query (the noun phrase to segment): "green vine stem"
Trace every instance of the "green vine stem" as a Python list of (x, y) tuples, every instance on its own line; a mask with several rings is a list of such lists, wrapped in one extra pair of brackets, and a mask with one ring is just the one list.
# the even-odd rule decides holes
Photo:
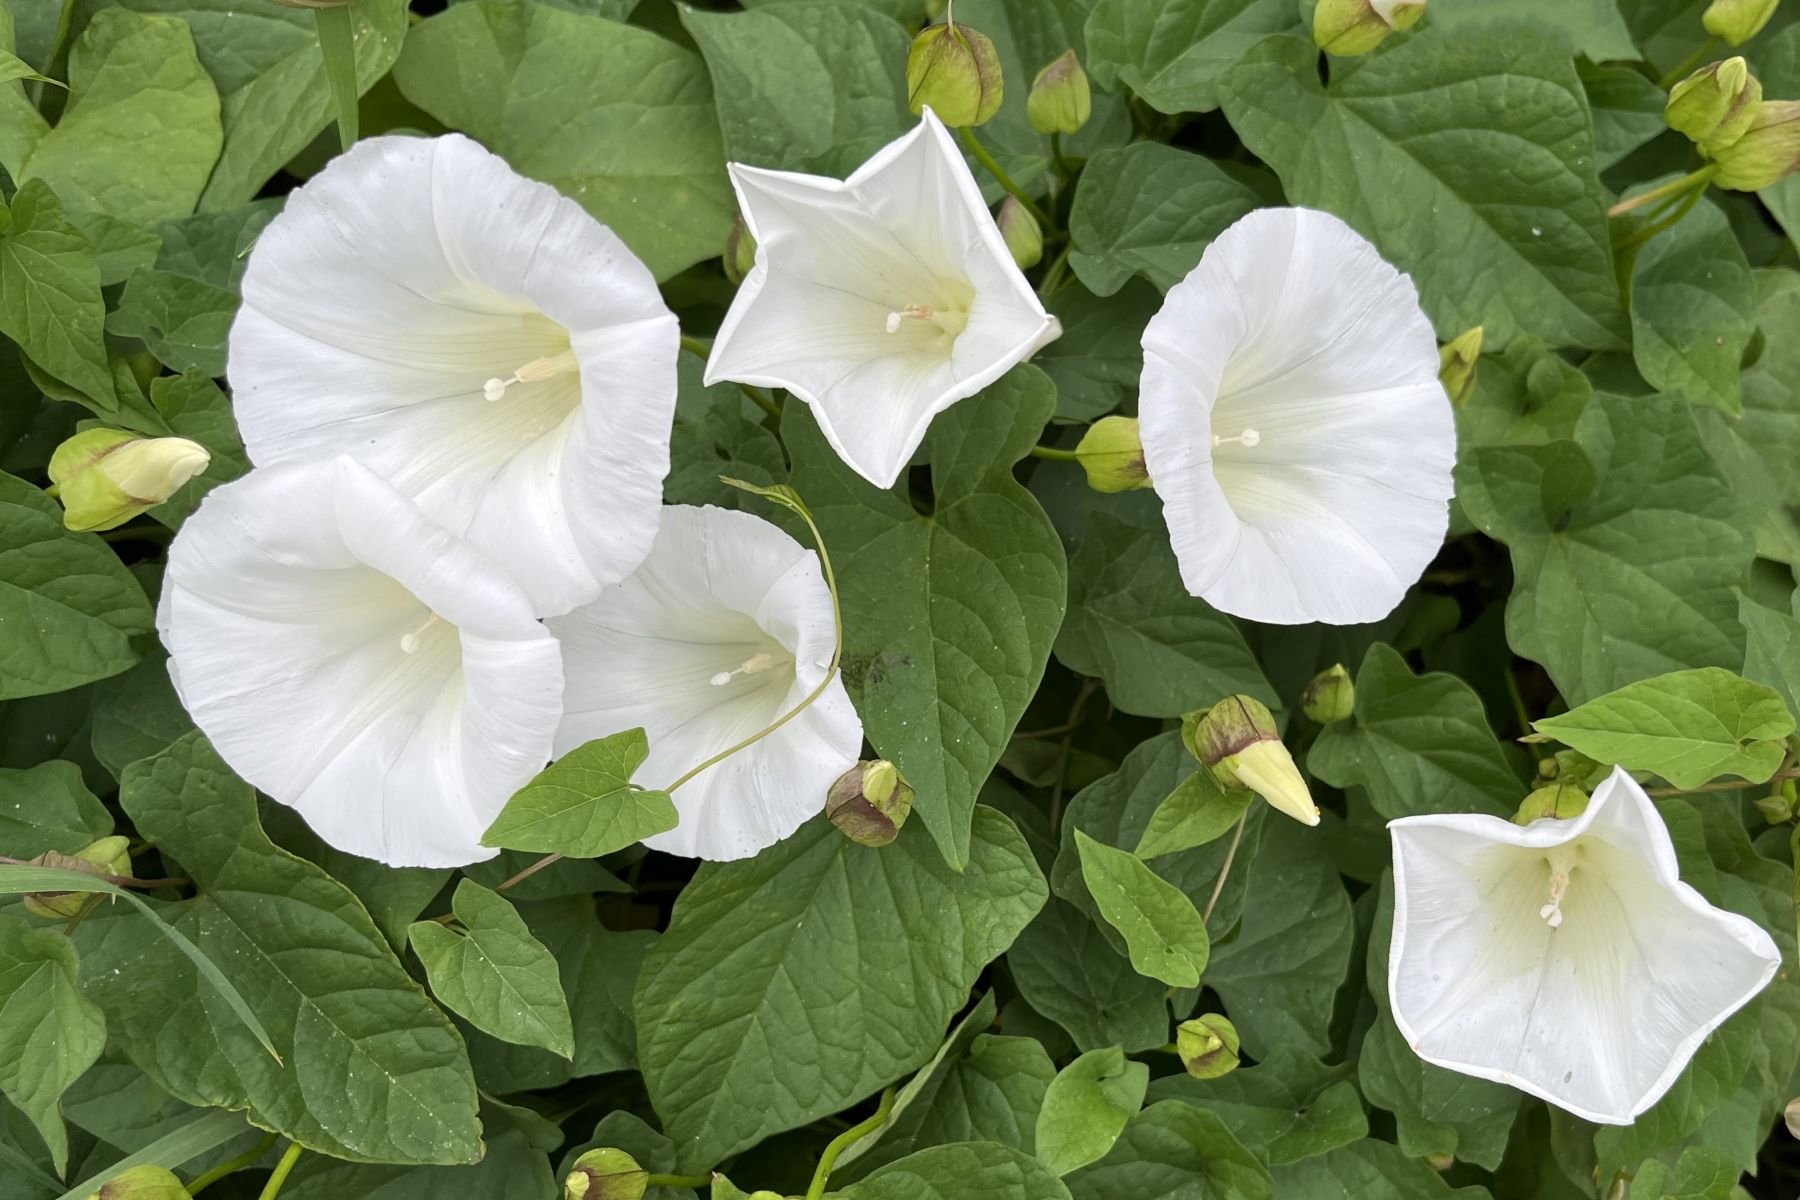
[(971, 127), (958, 127), (959, 136), (971, 153), (1007, 193), (1015, 197), (1037, 221), (1046, 235), (1055, 228), (1055, 223), (1036, 201), (1017, 184), (978, 139)]
[(260, 1195), (258, 1200), (275, 1200), (302, 1153), (303, 1147), (297, 1142), (291, 1142), (279, 1161)]
[(269, 1133), (251, 1150), (214, 1167), (188, 1183), (187, 1189), (190, 1196), (196, 1196), (208, 1186), (227, 1176), (252, 1165), (262, 1158), (278, 1139), (278, 1134)]
[(892, 1087), (884, 1091), (874, 1114), (840, 1134), (827, 1145), (819, 1160), (804, 1200), (819, 1200), (824, 1195), (830, 1174), (841, 1154), (852, 1145), (884, 1125), (893, 1107), (895, 1094)]

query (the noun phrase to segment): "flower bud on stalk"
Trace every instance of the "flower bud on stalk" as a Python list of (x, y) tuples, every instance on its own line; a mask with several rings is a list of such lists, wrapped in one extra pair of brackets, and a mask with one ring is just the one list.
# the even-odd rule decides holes
[(88, 1196), (86, 1200), (189, 1200), (189, 1193), (180, 1179), (164, 1167), (146, 1164), (131, 1168), (114, 1176)]
[(1671, 128), (1687, 136), (1705, 156), (1710, 157), (1738, 140), (1752, 123), (1762, 98), (1761, 84), (1750, 73), (1743, 57), (1735, 57), (1701, 69), (1674, 86), (1665, 109), (1665, 121)]
[(930, 107), (944, 123), (952, 127), (981, 125), (993, 117), (1003, 99), (1003, 80), (997, 51), (989, 38), (963, 23), (951, 21), (927, 27), (914, 38), (908, 57), (906, 71), (909, 106), (915, 115)]
[(1037, 221), (1015, 196), (1008, 194), (1002, 203), (996, 222), (1016, 264), (1022, 269), (1028, 269), (1041, 261), (1043, 253), (1043, 239), (1041, 229)]
[(1037, 74), (1027, 98), (1027, 115), (1034, 129), (1043, 135), (1076, 133), (1085, 126), (1091, 115), (1091, 92), (1088, 79), (1074, 51), (1068, 50)]
[(1732, 46), (1740, 46), (1755, 36), (1770, 21), (1778, 6), (1779, 0), (1713, 0), (1702, 16), (1702, 25), (1708, 34), (1722, 39)]
[(1774, 792), (1755, 800), (1755, 806), (1771, 824), (1783, 824), (1793, 820), (1800, 805), (1800, 795), (1796, 795), (1796, 781), (1790, 778), (1782, 781)]
[(755, 262), (756, 242), (741, 214), (736, 217), (727, 238), (723, 255), (723, 268), (728, 279), (734, 286), (740, 285), (753, 267)]
[(1302, 712), (1310, 719), (1321, 724), (1329, 724), (1348, 719), (1354, 712), (1355, 690), (1353, 680), (1344, 665), (1339, 663), (1316, 675), (1308, 684), (1302, 694)]
[(1576, 785), (1566, 782), (1555, 782), (1532, 790), (1520, 805), (1513, 818), (1514, 823), (1523, 826), (1543, 818), (1570, 819), (1580, 815), (1587, 807), (1589, 799), (1588, 793)]
[(1239, 1064), (1240, 1037), (1234, 1025), (1222, 1015), (1209, 1013), (1178, 1025), (1176, 1043), (1177, 1053), (1189, 1075), (1199, 1079), (1218, 1078), (1236, 1069)]
[(1483, 340), (1483, 326), (1475, 326), (1465, 331), (1441, 347), (1439, 379), (1454, 407), (1461, 408), (1473, 393), (1480, 352)]
[(1373, 50), (1393, 32), (1411, 28), (1425, 12), (1425, 0), (1320, 0), (1314, 12), (1313, 35), (1315, 45), (1333, 56), (1347, 57), (1363, 55)]
[(1151, 486), (1143, 451), (1137, 419), (1114, 415), (1103, 418), (1091, 425), (1077, 445), (1075, 453), (1092, 489), (1102, 493), (1117, 493)]
[[(71, 870), (94, 876), (130, 877), (132, 872), (128, 838), (114, 835), (99, 839), (72, 856), (47, 851), (31, 861), (36, 865)], [(44, 918), (59, 920), (70, 920), (79, 915), (93, 897), (93, 893), (73, 892), (28, 893), (23, 901), (27, 911)]]
[(829, 790), (826, 805), (827, 816), (850, 840), (864, 846), (881, 847), (893, 842), (909, 816), (915, 791), (901, 776), (894, 764), (885, 760), (873, 760), (859, 763), (835, 782)]
[(1221, 787), (1247, 787), (1283, 813), (1309, 826), (1319, 825), (1320, 813), (1292, 756), (1280, 740), (1271, 711), (1259, 701), (1244, 695), (1232, 695), (1204, 712), (1183, 717), (1183, 739), (1191, 753), (1210, 770)]
[(1800, 162), (1800, 101), (1777, 100), (1760, 102), (1744, 133), (1732, 143), (1719, 149), (1714, 155), (1717, 171), (1711, 181), (1730, 190), (1753, 191), (1769, 186), (1790, 174)]
[(75, 434), (57, 447), (48, 466), (51, 490), (64, 504), (66, 528), (82, 532), (110, 530), (162, 503), (207, 467), (211, 457), (204, 447), (188, 439), (176, 437), (147, 439), (117, 429), (91, 428)]
[(600, 1148), (585, 1153), (578, 1158), (564, 1182), (564, 1200), (642, 1200), (648, 1190), (649, 1174), (630, 1155), (616, 1148)]

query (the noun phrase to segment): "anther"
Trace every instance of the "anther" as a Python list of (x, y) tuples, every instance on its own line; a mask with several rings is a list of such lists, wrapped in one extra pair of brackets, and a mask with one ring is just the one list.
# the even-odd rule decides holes
[(483, 385), (483, 395), (488, 402), (501, 400), (509, 387), (516, 383), (540, 382), (562, 374), (578, 371), (579, 364), (572, 349), (557, 355), (537, 358), (520, 366), (508, 379), (490, 378)]
[(1560, 927), (1564, 916), (1561, 906), (1569, 884), (1569, 875), (1565, 871), (1553, 870), (1549, 882), (1549, 903), (1540, 907), (1538, 915), (1553, 929)]
[(709, 681), (712, 686), (721, 687), (729, 684), (732, 679), (739, 675), (751, 675), (767, 669), (773, 665), (773, 657), (767, 653), (759, 653), (750, 657), (736, 669), (717, 673), (710, 677)]
[(435, 623), (443, 619), (437, 614), (431, 611), (424, 621), (400, 638), (400, 647), (403, 652), (410, 655), (417, 651), (421, 643), (421, 638), (431, 627)]
[(899, 331), (906, 320), (934, 320), (937, 315), (936, 310), (929, 305), (911, 304), (896, 312), (890, 312), (886, 319), (886, 331), (891, 334)]

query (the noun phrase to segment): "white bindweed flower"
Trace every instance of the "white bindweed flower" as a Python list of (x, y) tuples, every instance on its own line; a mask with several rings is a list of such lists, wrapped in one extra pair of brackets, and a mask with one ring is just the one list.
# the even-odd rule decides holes
[(263, 468), (211, 492), (171, 546), (157, 620), (174, 682), (190, 715), (234, 771), (274, 799), (297, 810), (326, 843), (395, 866), (458, 866), (494, 856), (479, 840), (506, 800), (547, 762), (561, 709), (562, 670), (558, 648), (518, 586), (490, 559), (434, 522), (369, 470), (347, 457), (319, 463)]
[(1272, 623), (1358, 623), (1378, 620), (1393, 610), (1439, 549), (1447, 528), (1456, 440), (1452, 411), (1438, 378), (1439, 351), (1412, 284), (1345, 223), (1319, 211), (1286, 208), (1256, 210), (1214, 240), (1193, 272), (1173, 288), (1145, 331), (1139, 414), (1145, 464), (1162, 506), (1187, 591), (1236, 616)]
[(451, 135), (430, 139), (390, 136), (361, 141), (293, 194), (255, 243), (243, 281), (243, 303), (230, 332), (228, 369), (238, 423), (250, 458), (259, 465), (353, 455), (510, 571), (527, 591), (539, 616), (565, 612), (631, 572), (655, 538), (677, 383), (678, 327), (647, 269), (613, 232), (547, 185), (525, 179), (469, 139)]
[(1416, 1054), (1441, 1067), (1514, 1086), (1590, 1121), (1627, 1125), (1665, 1094), (1707, 1035), (1765, 986), (1781, 964), (1770, 935), (1749, 919), (1714, 907), (1678, 878), (1677, 857), (1667, 829), (1643, 788), (1617, 768), (1577, 818), (1541, 818), (1524, 827), (1486, 815), (1431, 814), (1390, 821), (1394, 858), (1395, 905), (1388, 984), (1394, 1020)]
[[(696, 766), (772, 724), (810, 694), (826, 676), (836, 641), (833, 607), (816, 555), (774, 525), (750, 514), (710, 506), (667, 508), (654, 548), (637, 573), (590, 604), (548, 623), (562, 645), (568, 687), (555, 749), (559, 755), (593, 739), (642, 725), (650, 752), (634, 781), (664, 788)], [(773, 733), (699, 774), (672, 793), (681, 821), (675, 829), (644, 841), (652, 850), (712, 860), (742, 859), (786, 837), (823, 808), (832, 783), (857, 762), (863, 728), (840, 679), (834, 679), (816, 701)]]
[(1020, 271), (951, 135), (929, 108), (913, 130), (876, 153), (845, 181), (734, 164), (729, 167), (742, 211), (757, 244), (755, 260), (720, 330), (707, 366), (706, 383), (728, 380), (787, 389), (810, 406), (828, 442), (857, 473), (882, 488), (893, 484), (921, 443), (933, 416), (990, 384), (1061, 333)]

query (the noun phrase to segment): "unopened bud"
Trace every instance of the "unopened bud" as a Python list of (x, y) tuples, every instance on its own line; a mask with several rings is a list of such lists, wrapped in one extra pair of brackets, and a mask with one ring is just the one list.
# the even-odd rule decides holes
[(1344, 665), (1339, 663), (1316, 675), (1308, 684), (1302, 693), (1302, 712), (1310, 719), (1321, 724), (1328, 724), (1348, 719), (1354, 712), (1355, 692), (1353, 680)]
[(893, 843), (910, 814), (915, 791), (901, 776), (896, 766), (887, 760), (862, 761), (834, 782), (828, 793), (826, 808), (829, 819), (852, 841), (864, 846), (881, 847)]
[(1748, 128), (1762, 99), (1762, 88), (1741, 56), (1700, 69), (1674, 86), (1665, 109), (1665, 120), (1670, 127), (1686, 136), (1709, 157), (1738, 140)]
[(755, 264), (757, 244), (741, 214), (736, 217), (726, 240), (723, 256), (724, 271), (729, 281), (735, 286), (741, 284)]
[(1038, 73), (1027, 98), (1027, 114), (1033, 129), (1042, 134), (1074, 134), (1084, 127), (1091, 115), (1091, 92), (1088, 79), (1074, 51), (1068, 50)]
[(1526, 826), (1539, 819), (1570, 819), (1580, 815), (1588, 806), (1589, 794), (1580, 787), (1568, 782), (1554, 782), (1534, 790), (1522, 801), (1513, 818), (1514, 823)]
[(1037, 221), (1015, 196), (1009, 194), (1004, 199), (997, 218), (997, 224), (1015, 263), (1022, 269), (1028, 269), (1041, 261), (1043, 253), (1043, 239), (1041, 229)]
[(1432, 1169), (1441, 1174), (1448, 1171), (1454, 1166), (1456, 1161), (1452, 1154), (1440, 1152), (1424, 1156), (1424, 1162)]
[[(72, 856), (49, 850), (32, 860), (33, 865), (76, 871), (93, 876), (130, 877), (132, 870), (129, 852), (129, 841), (126, 837), (115, 835), (99, 839)], [(24, 900), (25, 909), (35, 915), (56, 920), (69, 920), (79, 915), (90, 901), (92, 893), (72, 892), (27, 893)]]
[(1793, 820), (1797, 811), (1800, 807), (1800, 798), (1796, 794), (1796, 787), (1794, 779), (1788, 779), (1781, 782), (1776, 791), (1769, 795), (1758, 798), (1755, 802), (1756, 807), (1771, 824), (1782, 824)]
[(1724, 188), (1741, 191), (1754, 191), (1769, 186), (1790, 174), (1800, 162), (1800, 101), (1761, 101), (1743, 134), (1729, 145), (1720, 148), (1714, 155), (1717, 169), (1712, 181)]
[(66, 528), (82, 532), (110, 530), (162, 503), (208, 466), (210, 454), (201, 444), (179, 437), (146, 439), (117, 429), (91, 428), (75, 434), (57, 447), (48, 465), (52, 493), (64, 503)]
[(87, 1197), (87, 1200), (189, 1200), (189, 1192), (180, 1179), (164, 1167), (152, 1165), (139, 1165), (113, 1176)]
[(1000, 60), (991, 39), (965, 24), (952, 21), (927, 27), (914, 38), (908, 57), (906, 71), (909, 106), (916, 115), (929, 106), (943, 122), (954, 127), (981, 125), (993, 117), (999, 108), (1004, 94)]
[(1796, 1097), (1788, 1102), (1783, 1111), (1784, 1122), (1790, 1135), (1796, 1138), (1800, 1138), (1800, 1097)]
[(1182, 736), (1190, 752), (1209, 769), (1220, 786), (1248, 788), (1283, 813), (1309, 826), (1319, 825), (1320, 813), (1292, 756), (1281, 741), (1270, 709), (1252, 697), (1234, 694), (1205, 711), (1183, 717)]
[(643, 1200), (649, 1185), (649, 1174), (626, 1152), (613, 1148), (602, 1148), (586, 1152), (577, 1159), (564, 1182), (564, 1200)]
[(1371, 52), (1392, 32), (1408, 29), (1418, 21), (1425, 11), (1425, 0), (1320, 0), (1314, 12), (1313, 35), (1315, 45), (1330, 54), (1343, 57), (1357, 56)]
[(1574, 749), (1564, 749), (1539, 762), (1539, 777), (1546, 781), (1558, 780), (1590, 791), (1610, 773), (1610, 769), (1596, 760)]
[(1114, 415), (1105, 417), (1091, 425), (1077, 445), (1075, 453), (1092, 489), (1102, 493), (1115, 493), (1148, 487), (1151, 483), (1146, 466), (1137, 419)]
[(1740, 46), (1759, 33), (1775, 13), (1780, 0), (1713, 0), (1702, 15), (1702, 24), (1707, 33), (1723, 40), (1732, 46)]
[(1176, 1041), (1177, 1053), (1189, 1075), (1199, 1079), (1212, 1079), (1226, 1075), (1239, 1066), (1240, 1037), (1234, 1025), (1222, 1015), (1208, 1013), (1178, 1025)]
[(1441, 347), (1439, 379), (1453, 406), (1461, 408), (1473, 393), (1483, 336), (1483, 326), (1475, 326), (1463, 332)]

